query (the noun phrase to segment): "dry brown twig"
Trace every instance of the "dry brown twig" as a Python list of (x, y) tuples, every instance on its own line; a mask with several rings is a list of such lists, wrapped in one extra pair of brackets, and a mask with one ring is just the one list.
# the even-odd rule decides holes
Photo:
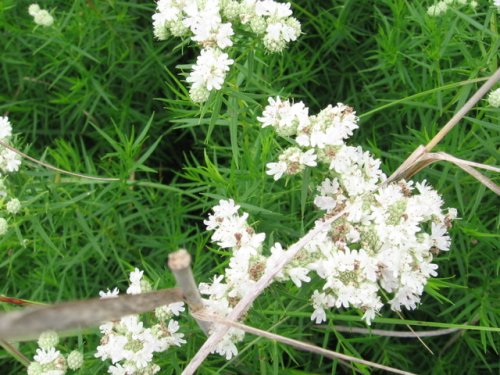
[[(191, 256), (185, 249), (181, 249), (173, 253), (169, 254), (168, 261), (168, 266), (174, 275), (178, 286), (183, 292), (185, 298), (185, 302), (188, 304), (190, 311), (193, 316), (199, 311), (204, 310), (204, 305), (193, 275), (191, 267)], [(207, 335), (211, 327), (210, 323), (204, 320), (199, 320), (195, 318), (198, 324), (205, 334)]]
[(306, 343), (269, 332), (224, 318), (213, 314), (209, 314), (202, 312), (198, 312), (193, 314), (196, 319), (220, 323), (227, 326), (240, 329), (248, 333), (286, 344), (301, 350), (311, 352), (332, 359), (337, 359), (349, 362), (357, 363), (397, 374), (412, 375), (413, 373), (386, 366), (380, 364), (326, 349)]
[(17, 340), (36, 339), (39, 334), (47, 330), (62, 331), (94, 326), (106, 321), (118, 319), (126, 315), (142, 313), (151, 311), (158, 307), (175, 302), (183, 301), (183, 295), (181, 289), (174, 288), (134, 295), (124, 295), (116, 297), (102, 299), (96, 298), (88, 300), (67, 302), (41, 307), (24, 309), (0, 314), (0, 340)]
[(43, 167), (54, 171), (63, 174), (69, 175), (75, 177), (91, 180), (99, 181), (104, 182), (113, 182), (122, 181), (118, 178), (102, 177), (91, 176), (73, 172), (67, 171), (44, 162), (36, 159), (26, 154), (14, 147), (10, 145), (5, 142), (0, 140), (0, 145), (5, 148), (17, 154), (23, 158)]
[(349, 333), (378, 336), (400, 338), (414, 339), (416, 338), (433, 337), (447, 335), (457, 332), (464, 331), (458, 328), (453, 328), (441, 329), (425, 331), (397, 331), (366, 328), (346, 326), (341, 326), (337, 325), (333, 326), (321, 325), (316, 326), (323, 329), (332, 330), (344, 333)]
[(474, 106), (500, 79), (500, 67), (476, 92), (464, 105), (433, 138), (426, 146), (419, 146), (401, 165), (387, 180), (386, 184), (402, 179), (408, 179), (430, 164), (435, 161), (442, 160), (451, 162), (459, 167), (471, 175), (498, 195), (500, 195), (500, 187), (492, 182), (491, 180), (474, 169), (474, 167), (490, 170), (497, 172), (500, 170), (496, 167), (492, 167), (482, 164), (456, 158), (450, 155), (443, 153), (437, 153), (431, 154), (430, 151), (447, 135)]

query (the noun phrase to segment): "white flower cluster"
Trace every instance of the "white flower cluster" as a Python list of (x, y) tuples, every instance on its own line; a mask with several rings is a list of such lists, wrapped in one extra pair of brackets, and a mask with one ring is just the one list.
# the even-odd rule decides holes
[[(0, 207), (3, 206), (7, 214), (14, 215), (18, 213), (21, 209), (21, 202), (10, 194), (7, 185), (7, 178), (5, 174), (18, 171), (21, 163), (21, 159), (19, 155), (5, 147), (0, 145)], [(0, 116), (0, 139), (3, 143), (8, 144), (12, 135), (12, 126), (8, 118), (4, 116)], [(8, 222), (4, 217), (0, 217), (0, 235), (4, 235), (8, 229)]]
[(495, 89), (497, 90), (492, 90), (489, 94), (487, 98), (487, 100), (490, 106), (495, 108), (499, 108), (500, 106), (500, 88)]
[(35, 3), (30, 5), (28, 9), (28, 13), (33, 17), (34, 21), (36, 24), (41, 26), (48, 27), (52, 26), (54, 22), (54, 20), (52, 16), (47, 10), (43, 9), (41, 9), (39, 5)]
[[(378, 167), (380, 163), (374, 160), (359, 148), (350, 148), (344, 145), (344, 140), (351, 136), (354, 129), (358, 128), (356, 115), (350, 107), (340, 103), (334, 107), (330, 105), (324, 109), (317, 115), (309, 116), (307, 107), (301, 102), (292, 104), (289, 100), (283, 101), (278, 97), (274, 99), (269, 97), (269, 104), (264, 110), (262, 117), (257, 117), (263, 127), (272, 126), (279, 135), (290, 137), (294, 136), (298, 147), (293, 146), (285, 150), (279, 157), (279, 163), (267, 163), (268, 173), (273, 176), (276, 181), (284, 175), (292, 175), (303, 171), (306, 166), (316, 166), (317, 161), (328, 162), (333, 153), (339, 154), (331, 168), (343, 174), (346, 181), (350, 181), (353, 189), (357, 187), (359, 180), (364, 179), (371, 181), (374, 189), (378, 180), (379, 174)], [(364, 174), (362, 175), (352, 168), (350, 172), (348, 166), (354, 164), (364, 166)]]
[(65, 375), (68, 369), (73, 370), (79, 369), (83, 364), (83, 355), (78, 351), (72, 351), (66, 358), (55, 348), (59, 342), (58, 334), (54, 331), (48, 331), (41, 334), (38, 340), (38, 348), (34, 357), (34, 361), (29, 364), (27, 371), (28, 375)]
[[(221, 200), (218, 205), (213, 208), (213, 212), (205, 222), (208, 230), (214, 231), (211, 240), (222, 248), (231, 249), (233, 254), (228, 267), (223, 275), (216, 276), (212, 284), (201, 283), (199, 287), (201, 294), (209, 296), (205, 303), (208, 310), (213, 313), (222, 316), (228, 315), (239, 301), (255, 283), (266, 269), (266, 259), (262, 254), (262, 245), (265, 239), (265, 234), (255, 232), (247, 223), (248, 214), (238, 215), (239, 206), (235, 204), (233, 200)], [(243, 339), (244, 335), (243, 331), (231, 328), (214, 351), (229, 359), (238, 353), (235, 344)]]
[[(179, 328), (179, 323), (171, 318), (180, 314), (184, 309), (183, 302), (178, 302), (156, 309), (155, 313), (158, 323), (149, 328), (145, 327), (139, 315), (129, 315), (119, 320), (105, 323), (99, 327), (102, 334), (101, 345), (97, 347), (96, 357), (104, 361), (110, 359), (112, 363), (108, 369), (108, 373), (114, 375), (149, 375), (158, 373), (161, 368), (152, 361), (154, 353), (165, 352), (170, 346), (179, 346), (185, 343), (184, 335), (178, 332)], [(136, 269), (130, 274), (130, 284), (126, 294), (138, 294), (152, 290), (149, 282), (143, 278), (143, 271)], [(119, 290), (115, 289), (100, 293), (101, 298), (112, 298), (118, 296)]]
[(470, 0), (441, 0), (432, 5), (428, 7), (427, 12), (428, 15), (434, 17), (438, 17), (442, 15), (448, 11), (449, 7), (454, 6), (458, 7), (460, 6), (464, 6), (468, 5), (471, 9), (475, 9), (478, 5), (477, 1), (473, 0), (469, 1)]
[(402, 306), (408, 309), (415, 309), (428, 278), (436, 275), (437, 265), (432, 263), (433, 257), (439, 250), (449, 250), (450, 240), (447, 231), (451, 222), (456, 216), (456, 210), (451, 209), (445, 214), (442, 209), (443, 202), (437, 192), (425, 183), (402, 182), (385, 186), (386, 175), (380, 169), (381, 162), (359, 147), (348, 146), (344, 142), (358, 126), (355, 112), (345, 105), (329, 106), (316, 116), (307, 116), (307, 109), (303, 103), (292, 104), (279, 98), (270, 100), (259, 120), (263, 127), (273, 126), (280, 135), (295, 136), (296, 145), (287, 149), (280, 155), (278, 163), (268, 163), (268, 173), (277, 180), (284, 174), (294, 174), (312, 164), (286, 157), (289, 153), (307, 155), (311, 159), (317, 156), (318, 163), (327, 166), (327, 176), (318, 186), (318, 193), (314, 200), (315, 205), (329, 215), (346, 209), (346, 214), (301, 251), (295, 263), (297, 273), (303, 276), (312, 271), (325, 281), (323, 290), (313, 293), (312, 302), (315, 309), (312, 319), (319, 323), (326, 319), (325, 309), (336, 307), (354, 307), (364, 311), (364, 318), (369, 324), (383, 305), (381, 295), (391, 295), (390, 307), (398, 312)]
[[(0, 145), (0, 170), (3, 174), (11, 172), (18, 172), (21, 162), (20, 156), (14, 152)], [(0, 116), (0, 141), (9, 145), (9, 141), (12, 135), (12, 126), (7, 116)]]
[[(284, 174), (296, 174), (308, 166), (326, 166), (326, 178), (320, 182), (314, 202), (319, 209), (326, 211), (327, 217), (345, 210), (344, 215), (310, 241), (276, 277), (278, 281), (290, 280), (298, 287), (311, 280), (312, 273), (325, 281), (322, 290), (315, 290), (310, 300), (314, 309), (311, 319), (318, 323), (326, 320), (326, 310), (333, 308), (355, 308), (363, 312), (363, 318), (369, 325), (382, 308), (386, 297), (392, 310), (416, 309), (429, 277), (437, 275), (437, 265), (432, 263), (434, 256), (450, 247), (449, 229), (457, 211), (449, 208), (445, 213), (442, 208), (443, 202), (439, 194), (424, 182), (416, 183), (402, 181), (398, 183), (384, 184), (386, 177), (380, 169), (380, 162), (361, 148), (346, 145), (345, 141), (357, 127), (357, 117), (352, 109), (342, 104), (328, 107), (315, 116), (309, 116), (304, 103), (294, 103), (271, 98), (260, 120), (263, 126), (273, 126), (279, 134), (289, 137), (295, 136), (296, 146), (290, 147), (281, 154), (279, 162), (268, 165), (269, 173), (277, 179)], [(214, 232), (211, 238), (218, 246), (232, 250), (232, 256), (223, 275), (216, 276), (212, 284), (200, 283), (200, 293), (210, 296), (205, 305), (215, 313), (225, 316), (266, 271), (274, 269), (286, 251), (279, 242), (271, 247), (269, 256), (263, 255), (264, 234), (255, 232), (247, 223), (248, 214), (238, 215), (239, 206), (232, 200), (221, 200), (205, 222), (207, 229)], [(215, 351), (229, 358), (238, 353), (235, 344), (243, 338), (243, 333), (232, 329)]]
[(296, 40), (300, 34), (300, 24), (292, 15), (289, 3), (282, 4), (272, 0), (158, 0), (156, 12), (153, 16), (153, 23), (154, 35), (160, 40), (165, 40), (171, 35), (178, 37), (190, 37), (192, 41), (196, 42), (202, 49), (187, 80), (191, 84), (190, 93), (192, 101), (200, 103), (206, 101), (213, 90), (220, 90), (230, 68), (234, 62), (224, 50), (233, 45), (234, 28), (236, 24), (249, 25), (250, 30), (262, 38), (265, 48), (271, 52), (278, 52), (283, 50), (289, 42)]

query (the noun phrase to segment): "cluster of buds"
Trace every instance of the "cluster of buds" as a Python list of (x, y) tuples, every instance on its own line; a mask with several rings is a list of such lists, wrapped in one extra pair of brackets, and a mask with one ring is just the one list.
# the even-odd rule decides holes
[(38, 25), (41, 26), (48, 27), (52, 26), (54, 22), (54, 18), (53, 17), (47, 10), (43, 9), (41, 9), (39, 5), (35, 3), (30, 5), (28, 9), (28, 13), (33, 17), (33, 21)]

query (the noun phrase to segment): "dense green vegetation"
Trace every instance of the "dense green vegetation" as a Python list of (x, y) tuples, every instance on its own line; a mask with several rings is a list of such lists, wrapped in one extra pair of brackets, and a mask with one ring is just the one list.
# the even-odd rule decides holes
[[(353, 106), (362, 121), (350, 144), (359, 144), (384, 160), (383, 169), (389, 175), (419, 145), (427, 142), (498, 67), (498, 11), (483, 0), (475, 11), (465, 8), (451, 10), (440, 18), (429, 17), (425, 9), (432, 3), (391, 0), (368, 2), (349, 0), (293, 1), (292, 7), (303, 28), (303, 36), (282, 54), (268, 55), (257, 42), (241, 40), (230, 50), (236, 61), (223, 88), (201, 107), (190, 102), (184, 76), (197, 53), (179, 38), (161, 42), (153, 39), (151, 20), (155, 4), (130, 1), (43, 1), (43, 7), (51, 9), (56, 21), (52, 28), (36, 27), (27, 11), (28, 1), (0, 0), (0, 115), (8, 115), (14, 127), (15, 144), (30, 156), (70, 171), (92, 175), (121, 178), (123, 182), (98, 182), (62, 175), (26, 161), (20, 172), (8, 177), (11, 189), (25, 206), (0, 241), (0, 294), (47, 303), (94, 297), (100, 290), (116, 286), (126, 290), (128, 273), (135, 267), (141, 268), (157, 288), (175, 284), (164, 263), (169, 253), (183, 246), (193, 254), (196, 280), (206, 282), (227, 264), (227, 253), (212, 245), (202, 221), (220, 198), (233, 198), (248, 213), (257, 230), (266, 233), (270, 244), (275, 240), (290, 245), (309, 229), (318, 212), (312, 210), (313, 192), (308, 180), (299, 177), (277, 182), (265, 174), (265, 164), (274, 159), (287, 142), (256, 122), (269, 96), (279, 95), (304, 101), (314, 112), (340, 101)], [(458, 208), (460, 220), (455, 221), (451, 252), (438, 256), (439, 278), (430, 281), (420, 309), (399, 316), (386, 309), (372, 328), (407, 330), (406, 322), (439, 322), (414, 326), (414, 330), (453, 327), (457, 323), (480, 328), (423, 340), (430, 350), (417, 340), (335, 332), (335, 324), (365, 327), (356, 311), (332, 311), (327, 329), (311, 323), (309, 299), (315, 282), (298, 288), (291, 283), (274, 285), (257, 300), (246, 321), (249, 325), (418, 374), (485, 374), (498, 372), (499, 318), (498, 197), (479, 182), (450, 164), (437, 163), (418, 174), (416, 180), (427, 179), (442, 194), (447, 206)], [(199, 373), (256, 374), (302, 374), (355, 373), (344, 365), (264, 339), (247, 336), (235, 360), (210, 355)], [(500, 110), (489, 107), (483, 99), (437, 148), (461, 158), (492, 165), (500, 165), (498, 151)], [(180, 324), (188, 343), (157, 358), (164, 374), (179, 373), (205, 339), (192, 319), (185, 316)], [(77, 345), (86, 354), (81, 374), (105, 373), (106, 365), (92, 356), (100, 337), (95, 329), (62, 340), (68, 351)], [(0, 374), (22, 374), (23, 366), (6, 351), (0, 348)], [(18, 349), (31, 359), (37, 344), (21, 343)], [(362, 373), (371, 373), (367, 367), (354, 365)], [(1, 303), (2, 311), (16, 307)]]

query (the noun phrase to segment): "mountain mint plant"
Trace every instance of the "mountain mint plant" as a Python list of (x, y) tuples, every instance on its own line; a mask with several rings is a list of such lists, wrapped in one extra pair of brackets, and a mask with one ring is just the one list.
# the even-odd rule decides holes
[[(261, 171), (269, 183), (281, 186), (282, 181), (299, 178), (307, 173), (307, 192), (312, 192), (307, 218), (314, 217), (314, 230), (308, 232), (292, 246), (281, 241), (266, 241), (268, 233), (259, 233), (252, 225), (250, 214), (242, 211), (234, 195), (219, 200), (203, 222), (213, 244), (229, 253), (227, 266), (215, 275), (209, 275), (200, 283), (193, 283), (200, 309), (192, 309), (189, 296), (175, 275), (179, 288), (165, 292), (178, 293), (174, 301), (186, 300), (194, 317), (212, 341), (205, 355), (211, 350), (229, 361), (239, 354), (237, 344), (244, 340), (244, 329), (255, 328), (236, 323), (248, 311), (245, 297), (258, 296), (269, 285), (269, 279), (303, 289), (314, 283), (307, 291), (307, 318), (317, 325), (327, 321), (332, 311), (352, 309), (368, 327), (385, 311), (399, 312), (417, 309), (431, 277), (438, 277), (437, 256), (450, 250), (451, 240), (449, 232), (458, 210), (445, 207), (442, 197), (427, 181), (395, 180), (385, 175), (381, 160), (360, 146), (347, 143), (359, 126), (355, 110), (346, 104), (329, 105), (314, 115), (304, 102), (270, 96), (262, 113), (253, 121), (256, 127), (245, 129), (245, 144), (240, 149), (240, 127), (247, 125), (248, 114), (253, 112), (252, 105), (273, 90), (267, 84), (264, 75), (253, 80), (247, 78), (256, 73), (250, 67), (250, 58), (246, 62), (240, 46), (245, 45), (249, 50), (260, 46), (266, 53), (282, 53), (301, 33), (301, 23), (293, 15), (291, 3), (271, 0), (155, 0), (155, 13), (152, 16), (153, 35), (160, 42), (174, 37), (199, 49), (185, 81), (189, 84), (189, 97), (194, 104), (208, 101), (212, 92), (222, 90), (233, 66), (239, 63), (245, 68), (238, 72), (249, 88), (220, 103), (217, 110), (203, 108), (201, 115), (197, 107), (175, 106), (180, 101), (175, 92), (164, 101), (173, 104), (163, 119), (180, 125), (172, 130), (180, 130), (201, 140), (199, 132), (206, 137), (204, 147), (215, 145), (214, 158), (218, 162), (239, 157), (252, 141), (260, 142), (257, 132), (276, 135), (283, 148), (275, 152), (274, 160), (256, 159), (254, 171)], [(95, 45), (85, 44), (88, 34), (83, 33), (87, 26), (86, 13), (99, 15), (99, 23), (102, 23), (99, 2), (75, 3), (64, 22), (68, 32), (51, 35), (49, 40), (42, 35), (34, 35), (33, 41), (21, 43), (23, 50), (32, 51), (30, 56), (48, 59), (44, 64), (26, 65), (34, 69), (19, 74), (26, 86), (20, 85), (10, 105), (19, 112), (26, 101), (22, 96), (34, 90), (27, 85), (32, 83), (56, 96), (47, 101), (53, 107), (79, 102), (82, 106), (72, 113), (72, 120), (83, 112), (97, 131), (92, 136), (102, 136), (115, 151), (103, 155), (104, 164), (122, 172), (121, 162), (128, 168), (119, 178), (87, 176), (52, 167), (73, 177), (64, 179), (56, 178), (49, 189), (29, 186), (25, 190), (34, 200), (51, 194), (62, 197), (57, 205), (38, 204), (23, 225), (35, 223), (36, 227), (32, 232), (41, 239), (33, 241), (33, 250), (26, 246), (18, 252), (7, 243), (9, 250), (2, 261), (7, 273), (24, 275), (16, 262), (31, 249), (37, 264), (36, 275), (47, 285), (60, 274), (43, 269), (47, 260), (57, 264), (60, 257), (72, 294), (61, 294), (61, 298), (73, 298), (80, 289), (85, 291), (98, 283), (91, 278), (97, 273), (93, 268), (81, 284), (70, 284), (66, 271), (87, 272), (86, 266), (79, 269), (77, 266), (85, 261), (95, 262), (94, 254), (83, 254), (98, 249), (112, 248), (109, 242), (87, 241), (87, 236), (98, 232), (99, 237), (119, 238), (116, 247), (131, 244), (128, 232), (122, 237), (115, 235), (130, 231), (148, 229), (140, 235), (132, 233), (145, 248), (161, 249), (153, 254), (143, 251), (145, 262), (164, 256), (162, 240), (172, 234), (172, 244), (202, 239), (200, 250), (204, 244), (206, 233), (199, 236), (198, 230), (194, 235), (185, 235), (182, 221), (186, 216), (191, 226), (193, 217), (208, 208), (197, 196), (197, 194), (213, 197), (204, 183), (217, 173), (218, 183), (225, 184), (225, 176), (235, 171), (241, 175), (246, 161), (216, 171), (195, 163), (187, 168), (195, 176), (200, 170), (205, 174), (186, 183), (183, 179), (192, 177), (188, 172), (173, 179), (171, 190), (160, 183), (140, 180), (154, 169), (143, 164), (153, 153), (161, 137), (141, 156), (142, 142), (149, 137), (149, 126), (136, 137), (135, 127), (128, 138), (117, 125), (111, 131), (109, 126), (100, 127), (102, 117), (95, 114), (104, 102), (117, 113), (129, 114), (115, 105), (120, 97), (113, 90), (123, 90), (126, 79), (114, 77), (112, 87), (104, 84), (96, 78), (88, 79), (101, 65), (118, 68), (128, 60), (134, 46), (150, 47), (140, 37), (132, 42), (125, 40), (126, 35), (114, 31), (128, 21), (129, 14), (149, 5), (125, 8), (114, 23), (105, 20), (112, 33), (119, 36), (113, 44), (102, 44), (99, 37), (96, 43), (108, 54), (104, 56)], [(370, 80), (365, 76), (392, 64), (402, 66), (417, 61), (418, 69), (425, 70), (424, 78), (438, 76), (439, 88), (420, 87), (409, 76), (407, 84), (413, 90), (416, 87), (417, 94), (406, 93), (403, 99), (395, 100), (370, 112), (374, 113), (393, 104), (409, 103), (428, 94), (446, 95), (446, 90), (459, 87), (469, 91), (468, 85), (484, 80), (475, 76), (487, 67), (477, 66), (468, 73), (465, 64), (455, 66), (465, 55), (475, 56), (466, 45), (458, 45), (458, 21), (447, 34), (442, 46), (428, 36), (441, 37), (441, 30), (426, 30), (423, 23), (408, 29), (421, 31), (422, 36), (412, 39), (408, 46), (414, 44), (437, 60), (421, 62), (419, 58), (426, 54), (404, 53), (390, 45), (389, 48), (369, 45), (369, 34), (378, 27), (402, 34), (405, 29), (392, 21), (379, 25), (373, 23), (366, 30), (348, 24), (351, 19), (344, 15), (353, 11), (349, 4), (337, 4), (327, 10), (340, 13), (325, 18), (329, 27), (345, 27), (339, 35), (325, 35), (325, 40), (332, 38), (332, 50), (339, 46), (335, 57), (349, 52), (350, 42), (362, 39), (360, 57), (344, 70), (351, 75), (353, 69), (363, 69), (359, 86)], [(151, 312), (122, 316), (128, 313), (120, 310), (121, 319), (98, 323), (101, 337), (88, 366), (104, 367), (109, 375), (139, 375), (161, 374), (159, 358), (171, 347), (179, 347), (187, 343), (177, 318), (185, 311), (184, 301), (167, 304), (163, 298), (159, 304), (166, 304), (153, 310), (150, 305), (142, 308)], [(7, 116), (0, 116), (0, 236), (6, 235), (13, 215), (20, 215), (24, 204), (11, 191), (8, 184), (9, 175), (19, 171), (22, 157), (12, 149), (12, 125)], [(77, 371), (88, 364), (84, 363), (82, 352), (75, 350), (66, 355), (58, 351), (59, 335), (51, 330), (39, 335), (38, 346), (31, 361), (21, 354), (16, 357), (26, 368), (28, 375), (64, 375), (68, 370)], [(485, 7), (474, 0), (445, 0), (410, 6), (413, 12), (420, 8), (422, 19), (433, 27), (446, 21), (445, 13), (470, 26), (496, 41), (496, 22), (487, 26), (461, 13), (464, 9), (473, 14)], [(161, 194), (178, 194), (178, 206), (169, 211), (172, 217), (178, 214), (179, 224), (159, 242), (149, 234), (165, 224), (156, 215), (164, 209)], [(81, 142), (82, 148), (59, 146), (73, 157), (61, 158), (64, 161), (78, 160), (80, 154), (89, 170), (99, 170), (89, 160), (103, 149), (93, 137)], [(138, 295), (153, 290), (143, 271), (136, 268), (129, 275), (128, 295)], [(321, 47), (310, 45), (304, 55), (311, 68), (330, 71)], [(36, 25), (49, 27), (54, 24), (54, 17), (35, 3), (27, 9)], [(488, 114), (500, 106), (500, 89), (491, 91), (487, 99), (488, 111), (472, 126), (487, 124)], [(478, 330), (485, 344), (494, 330), (487, 330), (488, 322), (482, 315), (480, 319), (482, 327), (474, 326), (473, 321), (460, 325), (460, 329)], [(92, 246), (83, 248), (81, 254), (73, 251), (44, 258), (49, 252), (71, 243), (72, 249), (90, 242)], [(72, 222), (70, 207), (89, 202), (90, 209), (80, 211), (80, 206), (75, 211), (80, 226), (59, 226), (59, 222)], [(81, 184), (86, 191), (65, 191), (75, 178), (86, 178), (100, 183)], [(75, 64), (62, 68), (56, 64), (58, 56), (70, 52)], [(122, 95), (130, 100), (130, 114), (142, 116), (134, 106), (143, 93)], [(99, 293), (101, 306), (104, 299), (118, 298), (119, 288), (108, 289)], [(465, 80), (453, 84), (444, 84), (450, 72), (461, 72)], [(454, 45), (449, 61), (441, 61), (436, 56), (444, 54), (444, 42)], [(150, 194), (146, 205), (136, 200), (145, 189), (157, 189), (161, 193)], [(9, 354), (17, 354), (17, 347), (0, 337), (0, 346)], [(453, 158), (465, 171), (485, 165)], [(34, 118), (53, 119), (45, 113), (43, 101), (39, 102)], [(399, 13), (399, 7), (376, 8), (377, 18), (387, 13)], [(2, 296), (2, 303), (34, 304), (30, 301)], [(500, 11), (500, 0), (488, 2), (489, 14)], [(215, 136), (215, 125), (229, 131), (229, 141), (225, 132), (221, 140)], [(36, 123), (33, 129), (45, 129), (45, 137), (55, 131), (45, 124)], [(77, 30), (68, 26), (73, 14), (81, 18)], [(289, 72), (292, 65), (272, 67), (267, 71)], [(391, 77), (383, 79), (394, 91), (401, 88)], [(326, 28), (319, 22), (308, 25), (308, 31), (317, 28), (319, 34)], [(52, 241), (46, 230), (47, 224), (56, 236), (61, 235), (61, 240)], [(422, 163), (434, 161), (430, 152), (434, 145), (423, 153), (430, 158), (417, 160)], [(496, 64), (496, 55), (488, 51), (488, 64)], [(291, 87), (307, 87), (305, 80), (282, 90), (286, 93)], [(475, 48), (484, 59), (487, 44)], [(8, 286), (14, 293), (22, 290), (14, 281)], [(210, 130), (204, 135), (204, 127), (191, 125), (210, 123)], [(496, 185), (486, 177), (483, 183), (500, 191)], [(430, 109), (429, 103), (419, 102), (419, 110)], [(8, 56), (7, 63), (21, 61), (17, 56)], [(89, 326), (99, 319), (106, 320), (109, 316), (92, 317)], [(99, 207), (100, 203), (111, 196), (116, 200)], [(235, 182), (231, 189), (221, 191), (237, 191), (242, 186)], [(461, 103), (468, 91), (454, 97)], [(310, 14), (307, 6), (299, 8), (302, 14)], [(376, 70), (363, 64), (376, 61)], [(117, 224), (113, 220), (100, 220), (105, 215), (116, 218)], [(118, 182), (103, 191), (102, 184)], [(364, 51), (376, 47), (381, 50), (368, 54)], [(53, 213), (64, 208), (64, 217)], [(78, 36), (79, 45), (71, 39), (73, 34)], [(135, 253), (123, 263), (136, 260)], [(377, 100), (388, 100), (390, 92)], [(238, 180), (238, 174), (230, 175), (230, 180)], [(139, 216), (143, 222), (137, 223), (132, 220)], [(296, 79), (293, 71), (286, 79)], [(95, 88), (87, 90), (87, 81)], [(306, 77), (320, 77), (318, 72)], [(66, 127), (64, 115), (59, 120)], [(5, 76), (16, 76), (5, 70)], [(302, 240), (305, 243), (290, 250)], [(100, 255), (107, 261), (105, 250)], [(343, 75), (344, 68), (334, 74)], [(473, 202), (477, 206), (482, 195)], [(441, 112), (448, 111), (455, 101)], [(124, 299), (133, 305), (133, 298)], [(499, 168), (489, 166), (490, 172)], [(427, 121), (427, 113), (420, 116)], [(273, 234), (278, 239), (283, 233)], [(44, 162), (39, 163), (50, 168), (51, 166)], [(192, 154), (196, 159), (197, 147)], [(35, 306), (34, 309), (52, 308)], [(119, 77), (129, 77), (128, 72)], [(261, 87), (252, 87), (263, 82)], [(151, 211), (146, 206), (155, 206)]]
[[(429, 278), (437, 275), (437, 266), (432, 259), (442, 251), (448, 251), (450, 247), (449, 227), (456, 216), (456, 209), (443, 209), (443, 202), (439, 194), (424, 181), (420, 183), (402, 181), (386, 185), (386, 177), (380, 168), (381, 162), (359, 147), (348, 146), (345, 142), (357, 127), (357, 118), (352, 108), (340, 103), (334, 107), (330, 105), (317, 115), (309, 116), (307, 107), (301, 102), (292, 104), (279, 98), (271, 99), (259, 120), (263, 127), (272, 126), (280, 136), (295, 137), (296, 144), (282, 152), (277, 163), (269, 163), (267, 173), (277, 180), (284, 175), (293, 175), (303, 172), (305, 168), (315, 168), (323, 178), (316, 187), (317, 192), (314, 203), (323, 216), (333, 216), (342, 211), (344, 215), (310, 242), (295, 257), (276, 277), (277, 281), (291, 280), (298, 288), (311, 281), (311, 277), (318, 277), (324, 280), (323, 289), (314, 291), (311, 297), (312, 312), (311, 319), (317, 323), (326, 322), (326, 311), (335, 308), (355, 308), (362, 312), (365, 321), (369, 326), (386, 302), (393, 311), (416, 308)], [(200, 283), (200, 293), (209, 296), (206, 306), (212, 313), (227, 315), (233, 307), (261, 276), (281, 259), (285, 251), (278, 241), (265, 254), (264, 245), (265, 233), (256, 233), (248, 223), (248, 213), (239, 214), (239, 207), (232, 199), (220, 201), (206, 221), (207, 230), (213, 231), (211, 239), (218, 247), (231, 249), (232, 253), (228, 268), (210, 284)], [(243, 340), (243, 332), (232, 328), (215, 350), (229, 359), (238, 352), (234, 343)]]

